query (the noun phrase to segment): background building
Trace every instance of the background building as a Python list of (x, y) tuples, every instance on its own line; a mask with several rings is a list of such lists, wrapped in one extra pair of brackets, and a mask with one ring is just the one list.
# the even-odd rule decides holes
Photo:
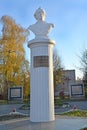
[(64, 93), (64, 95), (69, 95), (70, 97), (70, 87), (71, 85), (76, 83), (75, 70), (64, 70), (64, 75), (62, 83), (58, 84), (56, 88), (55, 95), (56, 96), (58, 96), (61, 91), (65, 92)]

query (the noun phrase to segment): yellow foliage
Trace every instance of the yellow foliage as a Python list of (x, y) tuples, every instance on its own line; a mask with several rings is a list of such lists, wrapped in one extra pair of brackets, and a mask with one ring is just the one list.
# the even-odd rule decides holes
[(23, 45), (26, 41), (27, 37), (29, 34), (29, 32), (25, 29), (23, 29), (20, 25), (16, 24), (14, 20), (11, 17), (7, 16), (3, 16), (1, 19), (3, 25), (2, 32), (2, 36), (0, 40), (0, 45), (2, 45), (2, 50), (0, 54), (4, 61), (4, 64), (2, 65), (0, 65), (0, 71), (1, 69), (4, 76), (4, 81), (5, 79), (8, 83), (11, 82), (12, 82), (17, 85), (21, 84), (21, 77), (22, 79), (20, 72), (20, 70), (22, 63), (25, 59), (25, 52), (23, 46)]

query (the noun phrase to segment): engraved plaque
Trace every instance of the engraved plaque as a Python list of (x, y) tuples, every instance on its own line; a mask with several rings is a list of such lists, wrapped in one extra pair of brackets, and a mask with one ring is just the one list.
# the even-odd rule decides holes
[(49, 61), (48, 63), (49, 57), (47, 56), (34, 56), (34, 67), (49, 67)]

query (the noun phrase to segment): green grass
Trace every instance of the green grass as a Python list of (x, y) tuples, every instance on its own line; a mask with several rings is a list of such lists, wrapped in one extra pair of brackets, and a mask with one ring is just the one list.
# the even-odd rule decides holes
[(54, 102), (55, 106), (62, 106), (63, 105), (63, 101), (59, 99), (55, 99)]
[(27, 115), (15, 114), (10, 114), (12, 115), (7, 114), (9, 115), (0, 115), (0, 121), (10, 120), (15, 119), (19, 119), (27, 117), (30, 117)]
[(61, 106), (65, 103), (71, 100), (68, 98), (63, 99), (57, 98), (55, 98), (54, 101), (54, 105), (57, 106)]
[(68, 112), (65, 112), (58, 115), (61, 115), (72, 116), (83, 117), (87, 117), (87, 111), (83, 110), (80, 110), (76, 109), (78, 110), (72, 110)]
[(87, 126), (86, 128), (80, 129), (81, 130), (87, 130)]
[(2, 105), (3, 104), (7, 104), (9, 102), (6, 100), (0, 100), (0, 104)]

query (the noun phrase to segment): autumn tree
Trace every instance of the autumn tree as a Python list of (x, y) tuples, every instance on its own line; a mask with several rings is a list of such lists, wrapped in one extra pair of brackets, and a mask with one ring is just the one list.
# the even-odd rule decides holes
[(1, 55), (0, 57), (2, 57), (3, 63), (4, 64), (0, 65), (0, 69), (2, 74), (3, 74), (4, 84), (4, 88), (5, 90), (3, 91), (7, 92), (7, 89), (9, 85), (17, 85), (21, 84), (21, 76), (19, 76), (20, 69), (22, 64), (25, 59), (25, 53), (23, 45), (26, 42), (27, 38), (27, 37), (29, 33), (26, 29), (22, 28), (20, 25), (16, 24), (15, 19), (14, 21), (11, 17), (7, 16), (3, 16), (1, 19), (2, 25), (3, 25), (2, 30), (2, 35), (0, 39), (0, 43), (1, 51), (0, 55)]
[(53, 53), (53, 66), (54, 80), (54, 90), (58, 84), (61, 83), (64, 75), (63, 67), (60, 56), (58, 54), (56, 48)]
[(86, 81), (87, 79), (87, 49), (85, 49), (82, 54), (81, 58), (81, 62), (83, 74), (83, 77)]
[(29, 62), (26, 60), (24, 60), (21, 67), (20, 71), (22, 84), (24, 89), (23, 88), (24, 95), (24, 99), (29, 99), (30, 95), (30, 73), (29, 69), (30, 71), (29, 66)]
[(85, 94), (87, 99), (87, 49), (83, 49), (85, 50), (83, 51), (80, 58), (81, 62), (81, 68), (80, 69), (83, 73), (83, 80), (85, 87)]

